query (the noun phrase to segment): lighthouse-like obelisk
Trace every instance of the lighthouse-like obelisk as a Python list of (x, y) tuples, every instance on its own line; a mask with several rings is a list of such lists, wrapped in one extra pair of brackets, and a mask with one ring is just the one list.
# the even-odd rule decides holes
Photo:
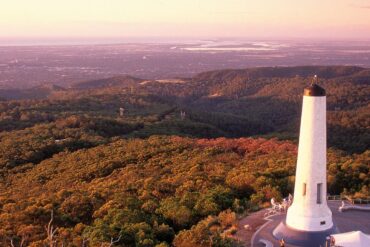
[(304, 90), (298, 153), (293, 202), (287, 213), (286, 220), (279, 225), (273, 232), (274, 236), (279, 239), (283, 238), (286, 242), (300, 246), (319, 246), (325, 239), (329, 235), (335, 231), (332, 218), (332, 213), (327, 204), (326, 196), (327, 192), (326, 165), (327, 138), (326, 131), (326, 93), (324, 89), (316, 84), (316, 75), (313, 83)]

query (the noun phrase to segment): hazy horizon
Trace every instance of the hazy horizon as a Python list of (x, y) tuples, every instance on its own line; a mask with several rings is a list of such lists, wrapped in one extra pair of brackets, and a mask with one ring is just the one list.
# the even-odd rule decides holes
[(99, 42), (105, 40), (119, 42), (134, 40), (141, 42), (145, 40), (159, 42), (170, 40), (185, 41), (193, 39), (228, 39), (265, 40), (349, 40), (370, 41), (370, 1), (352, 0), (335, 0), (301, 2), (290, 0), (284, 0), (280, 1), (268, 0), (262, 2), (237, 0), (221, 1), (201, 0), (161, 0), (157, 1), (141, 0), (133, 2), (113, 0), (104, 2), (97, 0), (83, 0), (77, 1), (67, 0), (60, 2), (41, 0), (28, 1), (20, 0), (1, 2), (2, 16), (0, 23), (0, 42), (35, 41), (41, 42), (62, 41), (82, 41)]
[(361, 44), (370, 42), (370, 39), (353, 39), (349, 38), (347, 39), (313, 38), (309, 39), (300, 37), (294, 38), (263, 38), (253, 37), (249, 38), (243, 37), (230, 37), (226, 38), (222, 37), (179, 37), (175, 38), (171, 37), (143, 37), (137, 36), (139, 37), (58, 37), (60, 38), (40, 37), (33, 38), (31, 37), (25, 38), (23, 37), (19, 38), (15, 37), (9, 38), (4, 38), (0, 37), (0, 47), (15, 46), (51, 46), (98, 45), (136, 44), (190, 44), (213, 41), (216, 42), (228, 41), (243, 42), (289, 42), (305, 43), (307, 44), (328, 42), (328, 44), (351, 42), (351, 45)]

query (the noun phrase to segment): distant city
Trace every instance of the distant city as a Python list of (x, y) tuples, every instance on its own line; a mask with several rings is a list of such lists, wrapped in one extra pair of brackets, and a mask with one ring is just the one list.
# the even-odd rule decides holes
[(360, 41), (349, 42), (311, 41), (244, 41), (222, 40), (198, 40), (183, 42), (174, 41), (166, 42), (154, 40), (151, 42), (145, 42), (119, 43), (119, 41), (108, 41), (112, 44), (96, 44), (89, 42), (61, 43), (42, 43), (38, 42), (22, 43), (0, 43), (0, 89), (19, 88), (27, 88), (43, 84), (54, 84), (67, 87), (74, 83), (87, 80), (116, 76), (125, 74), (147, 79), (163, 79), (189, 77), (200, 72), (220, 69), (274, 66), (321, 65), (351, 65), (365, 67), (370, 67), (370, 42)]

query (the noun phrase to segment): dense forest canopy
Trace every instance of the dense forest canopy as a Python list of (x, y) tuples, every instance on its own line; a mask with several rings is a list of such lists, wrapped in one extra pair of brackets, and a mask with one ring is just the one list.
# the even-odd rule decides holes
[(9, 247), (12, 240), (15, 245), (42, 246), (51, 241), (45, 229), (53, 215), (51, 226), (57, 229), (53, 240), (64, 246), (99, 246), (112, 243), (116, 246), (174, 246), (178, 247), (197, 246), (235, 246), (232, 236), (238, 215), (264, 206), (272, 197), (279, 199), (293, 192), (299, 123), (303, 88), (310, 83), (313, 74), (319, 74), (321, 84), (328, 92), (328, 193), (333, 194), (345, 193), (355, 197), (369, 197), (370, 89), (370, 70), (357, 67), (334, 66), (318, 67), (260, 68), (206, 72), (192, 78), (152, 81), (125, 76), (78, 83), (70, 88), (45, 86), (8, 93), (0, 92), (0, 156), (0, 244)]

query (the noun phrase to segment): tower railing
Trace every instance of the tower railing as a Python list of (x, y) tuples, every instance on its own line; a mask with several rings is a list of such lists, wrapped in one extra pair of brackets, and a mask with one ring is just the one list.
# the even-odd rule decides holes
[(352, 204), (370, 204), (370, 197), (362, 198), (351, 198), (350, 196), (342, 195), (328, 195), (327, 198), (328, 201), (332, 201), (336, 200), (343, 201), (348, 201)]

